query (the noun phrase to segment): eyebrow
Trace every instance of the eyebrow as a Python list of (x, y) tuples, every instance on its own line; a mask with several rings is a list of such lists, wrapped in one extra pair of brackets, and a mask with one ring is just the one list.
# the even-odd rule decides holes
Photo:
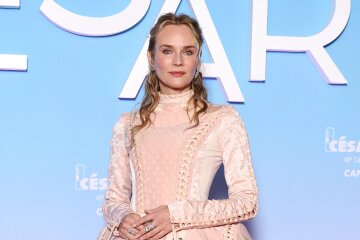
[[(171, 48), (175, 48), (174, 47), (173, 45), (164, 44), (160, 45), (159, 49), (160, 48), (165, 47)], [(195, 49), (197, 48), (193, 45), (189, 45), (182, 47), (185, 49), (191, 48), (195, 48)]]

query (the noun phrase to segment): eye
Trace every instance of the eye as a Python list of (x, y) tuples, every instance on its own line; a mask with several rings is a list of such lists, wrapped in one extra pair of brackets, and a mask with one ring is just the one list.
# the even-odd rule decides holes
[(184, 53), (184, 55), (190, 56), (194, 54), (192, 50), (186, 50)]
[(166, 55), (167, 55), (171, 54), (171, 50), (167, 49), (165, 49), (161, 52)]

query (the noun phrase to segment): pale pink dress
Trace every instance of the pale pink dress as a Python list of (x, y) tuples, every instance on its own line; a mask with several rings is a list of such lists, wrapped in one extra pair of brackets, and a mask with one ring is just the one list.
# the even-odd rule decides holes
[[(176, 234), (170, 232), (164, 239), (200, 240), (211, 239), (217, 240), (226, 239), (251, 239), (246, 229), (241, 222), (254, 217), (257, 213), (258, 192), (251, 161), (247, 135), (243, 123), (235, 109), (229, 106), (217, 106), (209, 104), (209, 110), (200, 117), (200, 124), (192, 129), (186, 110), (187, 102), (193, 93), (189, 91), (178, 95), (160, 95), (160, 102), (152, 116), (152, 124), (138, 133), (135, 138), (135, 144), (130, 148), (130, 134), (129, 130), (133, 124), (139, 123), (138, 114), (123, 114), (115, 125), (111, 142), (111, 158), (109, 166), (109, 186), (106, 192), (103, 212), (105, 220), (109, 226), (119, 225), (122, 219), (126, 214), (134, 212), (143, 215), (145, 209), (151, 209), (163, 205), (168, 205), (172, 224), (176, 224)], [(208, 200), (208, 194), (214, 176), (223, 162), (228, 191), (229, 199), (219, 200)]]

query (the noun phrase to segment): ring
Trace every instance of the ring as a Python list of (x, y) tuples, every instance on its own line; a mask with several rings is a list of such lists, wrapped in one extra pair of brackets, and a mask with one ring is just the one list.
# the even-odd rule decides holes
[(132, 226), (131, 228), (127, 229), (127, 232), (131, 235), (135, 235), (136, 233), (136, 228), (135, 230)]
[(148, 222), (150, 223), (146, 224), (145, 229), (145, 233), (149, 232), (150, 231), (155, 228), (155, 227), (152, 222)]

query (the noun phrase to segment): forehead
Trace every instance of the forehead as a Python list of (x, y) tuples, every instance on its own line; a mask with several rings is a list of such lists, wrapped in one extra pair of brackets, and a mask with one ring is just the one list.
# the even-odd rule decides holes
[(175, 47), (188, 46), (192, 45), (197, 46), (195, 38), (191, 30), (188, 26), (184, 25), (167, 25), (159, 32), (156, 38), (156, 44), (158, 47), (164, 44), (167, 45), (171, 45)]

